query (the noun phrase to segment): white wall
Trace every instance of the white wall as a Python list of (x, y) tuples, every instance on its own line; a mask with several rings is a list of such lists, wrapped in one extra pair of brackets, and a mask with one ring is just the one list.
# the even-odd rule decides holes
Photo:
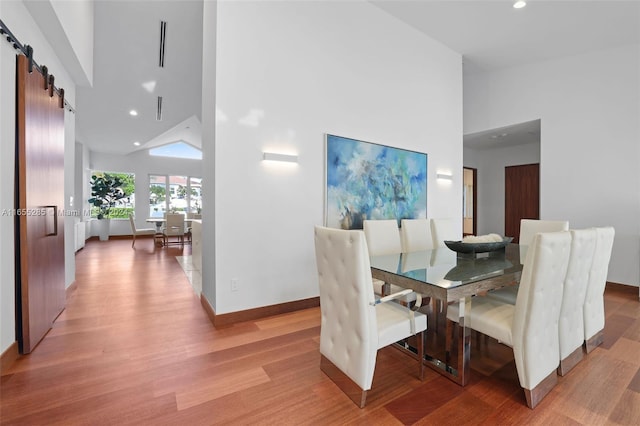
[(94, 1), (44, 0), (22, 0), (35, 21), (47, 38), (56, 54), (65, 65), (68, 73), (77, 85), (88, 86), (93, 85), (94, 5)]
[(537, 142), (528, 144), (502, 148), (480, 149), (464, 148), (464, 155), (463, 162), (465, 167), (477, 168), (476, 192), (478, 197), (477, 216), (477, 235), (482, 235), (490, 233), (498, 233), (504, 236), (505, 200), (505, 167), (509, 166), (539, 163), (540, 159), (540, 146)]
[(635, 285), (639, 284), (640, 232), (640, 142), (640, 45), (623, 47), (483, 74), (465, 75), (464, 122), (465, 133), (472, 133), (509, 124), (541, 119), (541, 218), (566, 218), (573, 228), (610, 225), (615, 226), (616, 233), (608, 279), (614, 282)]
[(216, 80), (217, 12), (217, 1), (205, 1), (203, 5), (203, 53), (202, 64), (203, 68), (202, 77), (202, 109), (201, 114), (202, 120), (203, 180), (204, 184), (202, 190), (202, 225), (201, 236), (206, 236), (202, 240), (202, 253), (206, 253), (207, 258), (202, 260), (202, 264), (206, 266), (201, 268), (202, 282), (208, 285), (202, 287), (202, 292), (211, 305), (215, 308), (216, 294), (216, 268), (215, 259), (217, 258), (215, 225), (216, 221), (216, 197), (215, 184), (206, 185), (206, 182), (215, 182), (216, 171), (215, 166), (216, 154), (215, 150), (216, 134)]
[[(198, 160), (150, 156), (147, 150), (140, 150), (124, 156), (104, 153), (90, 152), (89, 168), (93, 170), (130, 173), (135, 173), (135, 210), (136, 226), (140, 228), (147, 228), (151, 225), (144, 220), (149, 217), (149, 174), (164, 175), (172, 175), (202, 177), (202, 161)], [(131, 228), (128, 219), (118, 220), (114, 218), (111, 222), (110, 235), (131, 235)], [(88, 236), (98, 235), (97, 230), (89, 230)], [(86, 184), (89, 188), (90, 175), (87, 170)], [(83, 201), (88, 209), (87, 200), (90, 196), (90, 192)], [(207, 186), (207, 182), (203, 180), (203, 186)]]
[[(219, 2), (217, 11), (216, 106), (220, 112), (215, 132), (215, 233), (206, 227), (204, 240), (215, 238), (215, 285), (208, 271), (213, 268), (210, 260), (204, 261), (203, 292), (219, 314), (318, 296), (312, 226), (323, 224), (324, 198), (324, 134), (329, 133), (428, 153), (428, 216), (433, 217), (453, 217), (462, 226), (462, 62), (459, 55), (364, 1), (343, 2)], [(261, 161), (264, 150), (299, 154), (299, 165), (266, 164)], [(453, 184), (436, 183), (435, 174), (444, 171), (454, 172)], [(239, 279), (239, 290), (233, 293), (229, 287), (232, 278)], [(205, 16), (204, 28), (216, 27)], [(209, 134), (204, 133), (203, 144), (211, 143)], [(210, 257), (205, 245), (204, 257)], [(212, 165), (210, 156), (204, 164)]]
[[(15, 51), (3, 38), (0, 42), (0, 142), (0, 180), (0, 212), (10, 212), (0, 216), (0, 290), (0, 352), (6, 350), (15, 340), (15, 284), (14, 217), (9, 213), (14, 209), (15, 117)], [(55, 75), (56, 86), (65, 88), (65, 97), (71, 104), (75, 104), (75, 83), (69, 75), (62, 61), (58, 58), (49, 44), (47, 36), (42, 33), (22, 2), (16, 1), (2, 2), (0, 4), (0, 16), (3, 21), (20, 41), (33, 47), (35, 60), (38, 64), (47, 66), (51, 74)], [(65, 150), (70, 146), (70, 136), (65, 134)], [(65, 174), (74, 172), (67, 169), (68, 163), (65, 155)], [(68, 187), (65, 179), (65, 197), (68, 201)], [(66, 263), (72, 261), (66, 255)], [(65, 120), (69, 117), (69, 113), (65, 113)], [(71, 279), (67, 272), (66, 280)], [(65, 271), (69, 270), (66, 264)]]
[(75, 280), (75, 224), (79, 218), (74, 214), (81, 214), (76, 201), (74, 180), (75, 182), (75, 113), (65, 109), (65, 131), (64, 164), (64, 212), (65, 270), (65, 288), (70, 286)]

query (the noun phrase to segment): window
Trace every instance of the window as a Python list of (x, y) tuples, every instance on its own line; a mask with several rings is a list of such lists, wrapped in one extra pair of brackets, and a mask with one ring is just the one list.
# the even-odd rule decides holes
[(180, 141), (150, 149), (149, 154), (153, 156), (160, 156), (177, 158), (196, 159), (202, 160), (202, 151), (187, 143)]
[[(128, 219), (129, 213), (133, 214), (135, 209), (135, 175), (132, 173), (126, 173), (112, 172), (93, 170), (91, 172), (91, 176), (104, 177), (118, 177), (123, 181), (123, 185), (121, 187), (124, 193), (124, 198), (117, 200), (115, 206), (111, 208), (108, 217), (114, 219)], [(94, 206), (91, 206), (91, 217), (96, 218), (98, 214), (98, 208)]]
[(149, 204), (150, 206), (149, 217), (163, 217), (166, 212), (189, 213), (201, 213), (201, 197), (202, 179), (195, 177), (167, 175), (150, 175), (149, 179), (150, 197)]

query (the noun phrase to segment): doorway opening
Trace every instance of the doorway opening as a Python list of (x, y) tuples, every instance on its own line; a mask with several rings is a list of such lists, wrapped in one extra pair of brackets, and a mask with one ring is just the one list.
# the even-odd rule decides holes
[[(541, 119), (534, 120), (463, 135), (463, 168), (476, 169), (477, 174), (473, 189), (475, 197), (473, 201), (476, 210), (473, 215), (475, 222), (475, 235), (494, 233), (516, 237), (519, 233), (520, 212), (513, 212), (514, 199), (506, 200), (506, 171), (509, 167), (536, 164), (541, 165)], [(511, 196), (526, 197), (526, 202), (539, 207), (539, 192), (526, 186), (529, 184), (511, 182), (515, 184), (508, 192)], [(467, 235), (468, 226), (462, 232)], [(464, 210), (468, 208), (465, 199)], [(518, 227), (517, 233), (513, 227)], [(528, 211), (525, 215), (531, 215)]]
[(470, 235), (476, 235), (477, 231), (477, 169), (464, 167), (463, 172), (463, 236)]

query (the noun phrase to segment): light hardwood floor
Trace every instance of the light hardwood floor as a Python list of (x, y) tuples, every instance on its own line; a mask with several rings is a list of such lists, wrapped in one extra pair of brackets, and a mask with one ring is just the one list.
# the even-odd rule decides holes
[(266, 424), (272, 425), (413, 424), (425, 425), (496, 424), (609, 424), (640, 425), (640, 306), (636, 289), (614, 286), (607, 289), (605, 342), (565, 377), (534, 411), (527, 408), (518, 382), (511, 349), (479, 338), (472, 348), (472, 380), (464, 389), (428, 369), (424, 383), (416, 378), (414, 361), (392, 347), (379, 352), (373, 387), (366, 407), (360, 410), (320, 371), (318, 346), (320, 320), (319, 307), (216, 329), (212, 326), (174, 256), (189, 252), (189, 248), (154, 249), (151, 240), (140, 238), (134, 251), (129, 240), (91, 241), (77, 255), (77, 288), (50, 332), (32, 354), (20, 358), (2, 376), (0, 388), (0, 420), (2, 424), (37, 425), (146, 425)]

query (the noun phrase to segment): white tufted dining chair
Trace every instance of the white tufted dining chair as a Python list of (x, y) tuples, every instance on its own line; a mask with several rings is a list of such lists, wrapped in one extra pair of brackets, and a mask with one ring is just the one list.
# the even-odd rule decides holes
[[(534, 219), (521, 219), (520, 224), (520, 235), (519, 239), (520, 251), (520, 259), (524, 265), (528, 247), (532, 242), (535, 235), (541, 232), (550, 232), (567, 231), (569, 228), (569, 221), (540, 220)], [(518, 290), (518, 286), (511, 286), (496, 290), (490, 291), (486, 296), (508, 303), (515, 304)]]
[(456, 241), (461, 239), (461, 229), (457, 230), (454, 225), (454, 221), (452, 219), (444, 218), (438, 219), (431, 219), (431, 231), (433, 239), (433, 248), (442, 247), (447, 247), (444, 243), (445, 240)]
[(584, 333), (585, 349), (588, 354), (590, 352), (603, 342), (603, 331), (605, 323), (604, 306), (604, 293), (615, 232), (614, 227), (602, 227), (595, 228), (596, 234), (596, 242), (593, 262), (590, 271), (583, 311), (584, 319)]
[[(363, 220), (363, 229), (365, 236), (370, 257), (371, 256), (376, 256), (396, 254), (400, 254), (402, 251), (400, 236), (396, 220)], [(373, 279), (373, 285), (375, 293), (383, 295), (385, 282), (378, 279)], [(389, 292), (394, 292), (395, 288)]]
[(365, 236), (369, 253), (372, 256), (401, 253), (402, 249), (399, 231), (396, 219), (390, 220), (363, 220), (363, 229)]
[(567, 231), (569, 228), (569, 222), (567, 221), (546, 220), (530, 219), (521, 219), (520, 224), (520, 229), (519, 244), (527, 246), (531, 244), (535, 235), (536, 234), (542, 232), (550, 232)]
[(433, 248), (433, 241), (429, 219), (402, 219), (401, 221), (400, 236), (403, 253), (407, 253), (419, 251), (429, 250)]
[[(564, 280), (567, 272), (571, 241), (570, 232), (538, 233), (529, 248), (529, 254), (522, 270), (520, 288), (515, 305), (505, 303), (486, 297), (473, 297), (471, 304), (471, 309), (464, 317), (470, 328), (494, 338), (513, 349), (520, 385), (524, 389), (528, 407), (534, 408), (558, 381), (556, 370), (559, 364), (559, 333), (558, 329)], [(459, 313), (457, 304), (453, 304), (448, 307), (447, 318), (456, 321)]]
[(564, 283), (559, 325), (559, 338), (560, 362), (557, 373), (562, 376), (566, 375), (583, 357), (582, 345), (584, 340), (584, 333), (583, 308), (590, 271), (593, 261), (596, 239), (596, 231), (592, 229), (584, 229), (580, 230), (571, 230), (571, 248), (567, 272)]
[(423, 333), (427, 326), (426, 316), (396, 303), (383, 303), (412, 291), (408, 290), (376, 300), (372, 290), (370, 265), (366, 239), (363, 232), (356, 230), (342, 230), (315, 226), (315, 250), (319, 284), (321, 315), (320, 348), (321, 358), (321, 368), (361, 409), (365, 405), (367, 391), (371, 389), (378, 350), (395, 342), (417, 334), (420, 380), (423, 376)]

